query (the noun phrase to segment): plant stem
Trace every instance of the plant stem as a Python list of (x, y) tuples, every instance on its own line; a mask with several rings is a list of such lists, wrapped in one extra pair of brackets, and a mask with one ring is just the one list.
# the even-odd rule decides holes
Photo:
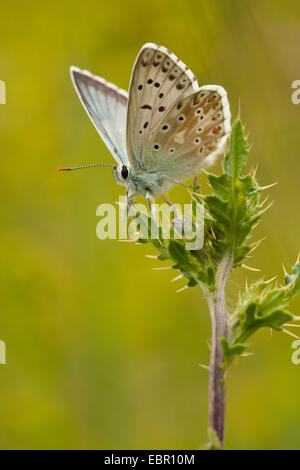
[[(217, 439), (220, 448), (223, 448), (224, 438), (226, 399), (225, 381), (224, 372), (222, 368), (223, 360), (223, 355), (221, 343), (221, 337), (227, 338), (228, 334), (228, 325), (226, 309), (225, 293), (225, 289), (232, 263), (232, 257), (229, 252), (221, 261), (217, 270), (216, 279), (217, 288), (213, 296), (208, 296), (208, 302), (211, 318), (212, 331), (210, 360), (209, 377), (209, 429)], [(209, 448), (214, 450), (217, 445), (210, 437)]]

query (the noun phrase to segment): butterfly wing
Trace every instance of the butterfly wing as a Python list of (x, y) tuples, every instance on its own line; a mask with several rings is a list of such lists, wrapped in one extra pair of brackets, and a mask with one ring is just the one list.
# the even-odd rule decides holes
[(139, 53), (134, 66), (130, 84), (127, 117), (127, 133), (126, 137), (128, 158), (132, 166), (139, 168), (143, 161), (143, 155), (148, 149), (153, 136), (157, 132), (160, 123), (166, 116), (175, 103), (189, 95), (198, 88), (196, 79), (190, 70), (175, 55), (165, 48), (151, 43), (146, 43), (142, 48)]
[(210, 166), (218, 155), (222, 152), (231, 129), (229, 104), (225, 90), (221, 86), (207, 85), (176, 103), (165, 117), (160, 121), (156, 132), (149, 141), (142, 158), (144, 167), (149, 171), (154, 171), (162, 175), (163, 174), (178, 181), (184, 181), (198, 174), (202, 168)]
[(183, 181), (199, 173), (201, 169), (212, 164), (217, 155), (223, 151), (225, 143), (231, 129), (230, 120), (231, 116), (226, 92), (221, 86), (209, 85), (200, 88), (192, 72), (177, 57), (164, 47), (151, 44), (146, 44), (141, 50), (137, 58), (133, 71), (130, 87), (127, 117), (127, 153), (133, 166), (147, 172), (152, 172), (172, 178), (178, 181)]
[(70, 70), (72, 81), (76, 91), (88, 115), (96, 128), (102, 139), (117, 162), (124, 164), (128, 163), (126, 148), (126, 120), (128, 96), (127, 92), (118, 88), (114, 85), (97, 76), (91, 74), (90, 72), (81, 70), (73, 65)]

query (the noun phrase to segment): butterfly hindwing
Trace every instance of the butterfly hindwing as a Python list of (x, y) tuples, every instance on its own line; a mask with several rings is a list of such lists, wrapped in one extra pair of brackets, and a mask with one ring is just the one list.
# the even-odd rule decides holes
[(139, 167), (143, 159), (143, 154), (148, 147), (153, 135), (157, 133), (160, 123), (169, 112), (176, 102), (192, 93), (198, 87), (196, 79), (188, 68), (173, 54), (166, 48), (149, 43), (143, 46), (137, 58), (134, 66), (130, 85), (127, 118), (127, 152), (130, 163), (135, 167)]
[(71, 77), (77, 93), (86, 111), (101, 137), (117, 162), (125, 164), (128, 163), (126, 148), (126, 120), (128, 96), (127, 92), (118, 88), (114, 85), (107, 82), (103, 79), (94, 75), (87, 71), (83, 71), (76, 67), (71, 67)]
[(178, 101), (160, 123), (157, 133), (153, 136), (145, 150), (143, 157), (143, 164), (147, 171), (157, 171), (180, 181), (187, 179), (198, 174), (200, 170), (212, 164), (215, 158), (223, 149), (227, 138), (231, 130), (229, 106), (225, 90), (221, 86), (207, 85), (185, 98)]

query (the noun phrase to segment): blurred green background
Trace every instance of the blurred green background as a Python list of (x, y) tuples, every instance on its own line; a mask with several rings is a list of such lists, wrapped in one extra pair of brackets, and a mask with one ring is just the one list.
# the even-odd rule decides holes
[[(263, 184), (280, 183), (269, 191), (274, 204), (256, 230), (256, 239), (266, 236), (266, 242), (255, 252), (251, 265), (260, 267), (266, 277), (282, 276), (282, 261), (288, 268), (295, 260), (299, 251), (300, 143), (300, 107), (291, 103), (291, 82), (299, 78), (300, 5), (297, 1), (177, 0), (142, 2), (116, 0), (112, 2), (62, 0), (49, 3), (34, 1), (1, 2), (0, 55), (0, 77), (7, 85), (7, 104), (0, 107), (1, 185), (1, 297), (0, 338), (7, 344), (7, 365), (0, 365), (0, 449), (56, 448), (147, 449), (195, 449), (206, 441), (208, 373), (198, 365), (208, 363), (210, 326), (206, 305), (198, 288), (174, 294), (181, 285), (169, 283), (175, 272), (151, 270), (157, 262), (144, 258), (151, 248), (96, 239), (96, 207), (102, 202), (114, 202), (125, 189), (116, 185), (109, 168), (62, 174), (57, 172), (56, 167), (83, 163), (112, 162), (112, 158), (87, 117), (74, 91), (69, 76), (69, 66), (73, 64), (90, 70), (127, 89), (133, 63), (140, 47), (149, 41), (165, 45), (189, 65), (201, 84), (218, 83), (228, 91), (233, 116), (237, 115), (239, 104), (252, 146), (248, 165), (259, 164), (258, 179)], [(300, 449), (300, 367), (291, 364), (292, 338), (286, 335), (264, 331), (253, 337), (249, 349), (254, 355), (240, 360), (229, 372), (226, 447), (233, 449)], [(238, 270), (230, 286), (230, 302), (234, 305), (238, 291), (236, 284), (257, 278), (256, 274)], [(171, 197), (183, 201), (187, 192), (178, 188)], [(299, 315), (300, 300), (292, 305), (292, 312)], [(205, 176), (199, 179), (205, 186)]]

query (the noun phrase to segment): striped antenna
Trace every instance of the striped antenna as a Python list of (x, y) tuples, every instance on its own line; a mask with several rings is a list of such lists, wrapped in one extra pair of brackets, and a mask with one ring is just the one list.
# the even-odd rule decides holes
[(58, 168), (58, 171), (69, 171), (83, 169), (100, 166), (107, 166), (115, 168), (118, 166), (111, 164), (104, 164), (98, 163), (100, 164), (94, 164), (77, 167), (70, 167), (62, 168)]

